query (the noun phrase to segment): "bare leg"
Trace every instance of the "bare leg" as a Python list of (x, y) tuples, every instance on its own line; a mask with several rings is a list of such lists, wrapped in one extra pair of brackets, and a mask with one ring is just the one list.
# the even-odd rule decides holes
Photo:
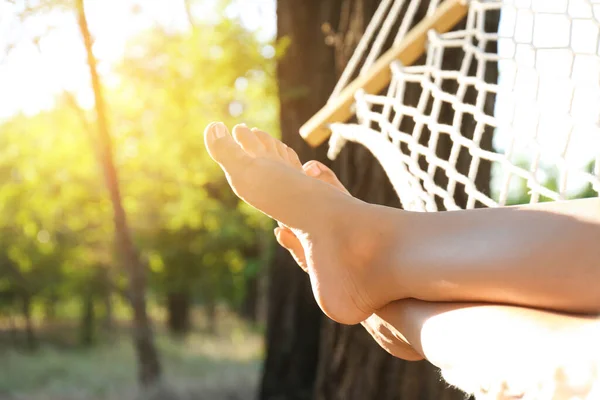
[[(441, 368), (446, 381), (469, 393), (477, 394), (478, 398), (509, 399), (522, 398), (523, 394), (540, 398), (570, 399), (574, 397), (596, 399), (600, 388), (600, 344), (596, 339), (600, 334), (600, 319), (554, 313), (531, 309), (490, 304), (433, 303), (416, 300), (400, 300), (385, 306), (361, 323), (379, 345), (394, 356), (408, 360), (419, 360), (425, 357)], [(306, 261), (301, 243), (288, 228), (279, 227), (275, 231), (278, 242), (288, 249), (302, 268), (306, 270)], [(330, 169), (315, 161), (311, 161), (302, 166), (307, 175), (328, 183), (344, 193), (349, 194)]]
[[(423, 360), (423, 356), (414, 350), (400, 331), (389, 322), (383, 319), (376, 314), (374, 314), (361, 323), (378, 344), (384, 349), (396, 357), (411, 361)], [(307, 263), (302, 244), (292, 231), (280, 225), (281, 226), (275, 229), (275, 233), (278, 243), (289, 251), (297, 263), (303, 270), (308, 271)], [(348, 195), (351, 195), (341, 183), (333, 172), (323, 164), (316, 161), (309, 161), (302, 167), (307, 175), (331, 185), (338, 190)]]
[(504, 303), (579, 313), (600, 313), (600, 290), (591, 282), (600, 282), (600, 198), (564, 202), (544, 203), (531, 206), (496, 208), (438, 213), (405, 213), (405, 223), (412, 227), (412, 233), (402, 247), (403, 270), (398, 272), (397, 279), (408, 279), (412, 284), (412, 297), (430, 301), (474, 301)]
[(307, 260), (306, 266), (317, 301), (326, 314), (339, 322), (351, 324), (361, 322), (375, 311), (391, 301), (410, 297), (430, 301), (473, 301), (505, 303), (575, 312), (600, 312), (600, 292), (594, 287), (600, 279), (598, 263), (600, 256), (600, 201), (583, 202), (582, 213), (592, 221), (564, 215), (556, 211), (509, 208), (439, 213), (413, 213), (364, 203), (344, 194), (327, 184), (305, 176), (298, 164), (295, 169), (289, 161), (295, 154), (284, 145), (263, 132), (236, 127), (233, 140), (223, 124), (213, 124), (206, 129), (206, 144), (210, 154), (223, 168), (234, 191), (245, 201), (289, 227), (302, 244)]
[(385, 322), (392, 335), (387, 334), (391, 340), (399, 335), (405, 338), (415, 350), (441, 369), (446, 380), (466, 392), (489, 396), (494, 399), (513, 399), (527, 393), (525, 398), (546, 399), (591, 399), (600, 394), (600, 343), (597, 338), (600, 334), (600, 318), (570, 315), (517, 307), (485, 304), (431, 303), (412, 299), (393, 302), (377, 312), (378, 318)]

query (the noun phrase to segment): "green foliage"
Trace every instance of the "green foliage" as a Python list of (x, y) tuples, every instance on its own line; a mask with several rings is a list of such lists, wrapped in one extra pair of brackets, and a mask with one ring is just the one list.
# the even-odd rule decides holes
[[(242, 211), (219, 169), (208, 157), (203, 144), (202, 131), (211, 120), (222, 120), (230, 126), (239, 121), (276, 131), (277, 102), (273, 59), (262, 56), (263, 48), (272, 44), (260, 42), (237, 21), (223, 20), (217, 25), (200, 25), (185, 33), (173, 33), (157, 28), (147, 32), (129, 45), (125, 59), (118, 69), (122, 84), (111, 94), (114, 122), (121, 146), (117, 157), (124, 186), (125, 202), (151, 269), (154, 289), (162, 292), (181, 291), (196, 294), (200, 301), (208, 297), (237, 302), (243, 294), (243, 273), (245, 264), (252, 261), (245, 257), (246, 249), (254, 246), (258, 235), (264, 234), (270, 223), (255, 212)], [(135, 148), (135, 157), (127, 153), (128, 149)], [(131, 125), (133, 119), (141, 122)]]
[[(531, 192), (528, 183), (525, 179), (513, 176), (513, 186), (507, 201), (507, 205), (518, 205), (531, 203)], [(540, 182), (544, 187), (556, 192), (558, 191), (560, 178), (558, 169), (554, 167), (541, 167), (539, 171), (543, 172), (543, 180)], [(596, 197), (597, 194), (591, 185), (587, 184), (569, 196), (569, 199), (577, 199), (589, 197)], [(523, 159), (516, 163), (517, 166), (525, 170), (529, 169), (529, 160)], [(539, 199), (540, 202), (546, 202), (553, 200), (542, 195)], [(593, 161), (588, 164), (587, 171), (591, 173), (594, 165)]]
[[(112, 72), (112, 80), (119, 83), (105, 88), (115, 145), (115, 162), (120, 174), (123, 201), (134, 237), (149, 269), (153, 294), (160, 297), (170, 292), (186, 292), (199, 301), (218, 300), (235, 304), (243, 298), (245, 280), (260, 270), (260, 263), (269, 247), (261, 237), (270, 234), (271, 222), (256, 211), (240, 204), (229, 188), (220, 170), (208, 157), (203, 144), (202, 131), (210, 121), (221, 120), (231, 126), (241, 121), (277, 134), (277, 88), (275, 82), (275, 58), (286, 45), (264, 42), (234, 19), (224, 19), (214, 24), (200, 24), (188, 30), (174, 32), (154, 26), (129, 43), (123, 60)], [(0, 245), (0, 305), (13, 309), (20, 296), (27, 294), (39, 302), (53, 301), (86, 295), (103, 296), (123, 286), (121, 271), (113, 267), (115, 257), (111, 208), (96, 157), (96, 134), (92, 112), (80, 108), (70, 93), (64, 93), (52, 109), (33, 116), (17, 115), (0, 126)]]

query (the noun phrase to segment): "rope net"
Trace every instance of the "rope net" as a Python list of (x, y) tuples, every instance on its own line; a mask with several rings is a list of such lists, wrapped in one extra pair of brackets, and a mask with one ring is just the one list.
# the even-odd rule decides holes
[[(600, 191), (600, 0), (488, 0), (473, 0), (468, 2), (467, 18), (453, 31), (442, 34), (428, 32), (426, 54), (414, 65), (403, 65), (397, 60), (390, 65), (392, 77), (389, 87), (382, 93), (355, 92), (356, 122), (332, 124), (329, 156), (334, 159), (346, 141), (355, 141), (368, 147), (385, 169), (405, 209), (416, 211), (433, 211), (496, 206), (597, 196)], [(384, 0), (373, 18), (331, 97), (335, 98), (354, 76), (366, 74), (386, 48), (399, 43), (419, 20), (434, 13), (442, 2), (433, 0), (425, 8), (420, 1)]]
[[(467, 17), (453, 31), (441, 34), (428, 31), (426, 53), (414, 65), (403, 65), (398, 61), (391, 63), (391, 84), (381, 93), (355, 92), (354, 121), (332, 124), (329, 155), (333, 159), (347, 141), (357, 142), (367, 147), (383, 166), (405, 209), (413, 211), (434, 211), (490, 207), (598, 196), (600, 191), (600, 0), (487, 0), (468, 1)], [(558, 348), (524, 341), (523, 360), (502, 360), (502, 355), (483, 357), (480, 365), (467, 365), (460, 371), (442, 371), (447, 381), (481, 398), (600, 399), (600, 323), (592, 333), (577, 336), (577, 350), (572, 343)], [(442, 1), (383, 0), (329, 100), (334, 100), (355, 77), (368, 75), (370, 69), (387, 48), (399, 43), (419, 21), (434, 14)], [(531, 348), (539, 348), (539, 354), (531, 354)]]

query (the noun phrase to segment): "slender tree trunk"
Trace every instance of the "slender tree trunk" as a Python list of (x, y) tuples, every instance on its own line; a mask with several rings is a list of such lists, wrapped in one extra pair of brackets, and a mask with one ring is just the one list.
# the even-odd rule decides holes
[(102, 326), (105, 331), (110, 333), (114, 326), (114, 318), (113, 295), (113, 284), (112, 279), (111, 272), (107, 266), (101, 267), (102, 291), (101, 295), (104, 311), (103, 317)]
[(151, 323), (147, 314), (145, 293), (146, 287), (146, 272), (133, 243), (126, 218), (126, 214), (122, 204), (117, 171), (114, 165), (112, 143), (100, 78), (97, 71), (97, 61), (92, 51), (93, 42), (87, 23), (83, 0), (77, 0), (78, 21), (80, 30), (85, 46), (95, 101), (97, 127), (99, 136), (100, 160), (107, 188), (109, 192), (114, 213), (115, 239), (123, 262), (127, 269), (129, 280), (129, 294), (134, 315), (133, 326), (133, 334), (138, 362), (140, 384), (144, 386), (151, 386), (159, 382), (161, 375), (161, 369), (158, 354), (155, 347)]
[(95, 338), (95, 320), (94, 297), (91, 291), (90, 291), (82, 295), (81, 304), (82, 308), (81, 311), (80, 334), (80, 344), (84, 347), (90, 347), (94, 344)]
[(31, 313), (32, 309), (32, 296), (28, 293), (24, 293), (22, 296), (22, 314), (24, 318), (25, 322), (25, 342), (27, 350), (33, 350), (37, 349), (38, 345), (37, 337), (36, 336)]
[(255, 324), (258, 320), (259, 283), (259, 278), (258, 273), (257, 275), (247, 278), (245, 282), (245, 296), (239, 308), (239, 312), (242, 318), (251, 323)]
[(185, 12), (188, 22), (191, 28), (195, 28), (195, 22), (193, 13), (192, 8), (192, 4), (191, 0), (183, 0)]
[(58, 302), (58, 298), (56, 295), (52, 294), (47, 297), (47, 298), (44, 303), (44, 322), (47, 323), (53, 323), (56, 319), (56, 306)]
[(191, 298), (190, 294), (183, 291), (176, 292), (167, 294), (167, 298), (168, 324), (169, 330), (173, 335), (181, 337), (188, 333), (191, 326), (191, 320), (190, 316), (191, 306)]
[(216, 304), (215, 297), (211, 296), (207, 298), (205, 306), (206, 320), (206, 327), (205, 325), (206, 332), (212, 335), (216, 334), (218, 330), (218, 321)]
[(105, 331), (110, 333), (113, 329), (115, 324), (114, 323), (114, 316), (113, 303), (112, 292), (108, 292), (103, 295), (104, 314), (103, 316), (102, 327)]
[(13, 346), (17, 347), (19, 343), (18, 330), (18, 328), (17, 323), (15, 319), (15, 315), (13, 314), (13, 310), (11, 309), (8, 316), (9, 328), (10, 341)]
[(246, 249), (243, 254), (247, 260), (251, 260), (258, 265), (253, 267), (250, 275), (245, 278), (245, 296), (239, 307), (239, 313), (244, 319), (253, 324), (257, 324), (264, 321), (261, 319), (263, 312), (261, 309), (264, 295), (264, 283), (265, 267), (269, 265), (272, 252), (272, 238), (262, 233), (256, 234), (256, 243), (252, 246)]

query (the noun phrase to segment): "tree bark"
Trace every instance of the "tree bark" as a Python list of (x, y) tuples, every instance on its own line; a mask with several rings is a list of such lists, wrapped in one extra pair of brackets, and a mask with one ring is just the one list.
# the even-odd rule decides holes
[[(269, 308), (267, 336), (267, 359), (262, 384), (261, 399), (360, 399), (445, 400), (464, 399), (464, 394), (448, 388), (441, 380), (439, 371), (427, 362), (407, 362), (394, 358), (379, 348), (361, 326), (343, 326), (321, 318), (315, 307), (306, 278), (283, 249), (278, 249), (270, 276)], [(307, 1), (300, 3), (289, 0), (278, 0), (278, 37), (290, 37), (291, 44), (285, 57), (280, 61), (278, 72), (280, 86), (282, 139), (296, 150), (304, 161), (312, 158), (326, 162), (322, 147), (316, 150), (308, 149), (297, 134), (298, 129), (327, 99), (332, 87), (346, 64), (371, 17), (380, 2), (376, 0), (361, 0)], [(399, 201), (382, 168), (367, 150), (358, 145), (349, 143), (334, 164), (334, 170), (353, 195), (371, 203), (400, 207)], [(489, 191), (490, 165), (482, 162), (476, 184), (483, 191)], [(439, 156), (447, 159), (450, 149), (450, 141), (442, 140), (436, 150)], [(470, 162), (470, 155), (463, 151), (459, 156), (458, 170), (464, 173)], [(464, 135), (471, 137), (475, 121), (463, 120)], [(454, 200), (461, 205), (466, 204), (467, 196), (460, 187)], [(491, 131), (486, 130), (481, 147), (491, 148)], [(447, 106), (442, 113), (441, 121), (448, 122), (453, 114)], [(449, 53), (445, 60), (446, 66), (458, 62), (455, 54)], [(496, 81), (498, 72), (491, 68), (487, 77), (488, 81)], [(441, 184), (445, 183), (445, 175), (439, 172), (434, 179)], [(322, 325), (320, 345), (315, 342), (315, 333)], [(407, 102), (416, 101), (418, 93), (408, 93)], [(493, 111), (493, 96), (488, 96), (486, 107)], [(423, 16), (428, 2), (422, 2), (419, 12)], [(330, 49), (324, 47), (325, 40), (334, 46)], [(313, 373), (318, 359), (318, 377)], [(453, 90), (452, 86), (444, 86), (446, 90)], [(498, 20), (489, 22), (497, 25)]]
[[(312, 399), (318, 360), (320, 330), (322, 315), (314, 300), (308, 278), (284, 249), (278, 247), (269, 270), (266, 345), (267, 352), (259, 398), (263, 400), (286, 399), (295, 400)], [(335, 1), (307, 0), (300, 2), (293, 0), (277, 0), (278, 39), (289, 38), (290, 44), (286, 53), (278, 63), (277, 73), (279, 84), (280, 112), (280, 122), (283, 141), (295, 150), (303, 161), (314, 159), (325, 161), (325, 148), (311, 149), (298, 134), (300, 126), (325, 103), (336, 82), (336, 75), (333, 49), (324, 43), (321, 25), (331, 19), (332, 15), (339, 11)]]
[[(466, 397), (462, 392), (449, 388), (441, 379), (439, 371), (426, 361), (408, 362), (394, 358), (379, 348), (361, 326), (344, 326), (328, 321), (323, 328), (318, 378), (316, 385), (316, 399), (331, 400), (379, 399), (386, 400), (461, 400)], [(380, 165), (366, 149), (359, 145), (350, 143), (342, 152), (334, 164), (334, 168), (341, 180), (354, 196), (371, 203), (400, 207), (399, 200)], [(342, 70), (362, 33), (363, 29), (374, 12), (377, 1), (361, 0), (341, 0), (342, 18), (338, 21), (337, 40), (332, 41), (340, 48), (336, 50), (338, 70)], [(482, 161), (475, 185), (482, 191), (489, 192), (490, 164)], [(460, 63), (457, 52), (445, 52), (444, 67), (457, 70)], [(449, 156), (451, 143), (448, 137), (443, 137), (436, 150), (438, 156), (447, 160)], [(457, 168), (459, 172), (466, 174), (472, 157), (465, 151), (461, 151)], [(450, 106), (443, 106), (439, 122), (452, 124), (453, 112)], [(463, 120), (462, 133), (471, 138), (475, 125), (473, 120)], [(464, 207), (467, 201), (465, 190), (459, 187), (455, 195), (456, 203)], [(481, 143), (484, 148), (491, 149), (492, 129), (487, 129)], [(417, 90), (413, 91), (409, 89), (404, 100), (415, 105), (419, 94)], [(441, 170), (435, 176), (436, 182), (443, 187), (447, 182), (447, 177)], [(497, 70), (490, 66), (486, 77), (489, 82), (497, 81)], [(489, 113), (493, 113), (493, 96), (488, 96), (486, 104)], [(424, 15), (428, 2), (420, 4), (419, 14)], [(456, 87), (450, 83), (444, 85), (444, 90), (455, 91)], [(467, 93), (466, 101), (473, 101), (475, 94)], [(425, 142), (429, 135), (426, 131), (422, 138)], [(498, 20), (489, 23), (497, 25)], [(487, 49), (495, 52), (495, 47)], [(438, 205), (444, 209), (439, 200)]]
[(97, 70), (97, 61), (92, 50), (93, 41), (87, 23), (83, 0), (77, 0), (77, 7), (78, 23), (85, 47), (94, 96), (96, 113), (96, 120), (99, 137), (99, 147), (100, 161), (113, 210), (115, 233), (115, 238), (123, 263), (127, 269), (129, 281), (129, 294), (134, 315), (133, 326), (133, 335), (138, 361), (138, 374), (141, 385), (148, 387), (158, 384), (161, 376), (161, 368), (157, 351), (154, 342), (153, 334), (147, 312), (145, 293), (146, 287), (146, 271), (132, 240), (128, 225), (125, 211), (122, 204), (117, 170), (114, 164), (112, 143), (101, 82)]

